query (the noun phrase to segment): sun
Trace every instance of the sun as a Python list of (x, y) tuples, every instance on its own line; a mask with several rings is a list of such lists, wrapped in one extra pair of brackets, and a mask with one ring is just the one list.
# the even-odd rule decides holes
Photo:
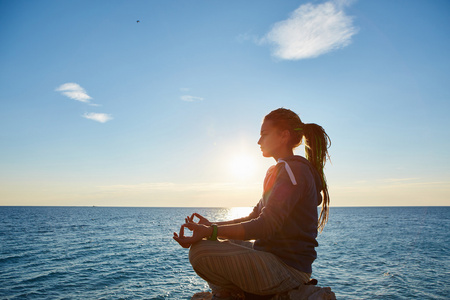
[(230, 159), (229, 166), (230, 171), (232, 175), (236, 178), (240, 180), (244, 180), (249, 178), (253, 176), (255, 173), (256, 167), (256, 163), (255, 158), (250, 155), (242, 154), (234, 156)]

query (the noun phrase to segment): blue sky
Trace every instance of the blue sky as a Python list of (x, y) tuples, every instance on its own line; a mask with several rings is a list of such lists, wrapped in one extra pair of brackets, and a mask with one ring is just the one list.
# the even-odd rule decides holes
[[(273, 109), (284, 107), (297, 111), (303, 121), (322, 125), (333, 140), (330, 150), (332, 163), (325, 166), (333, 206), (450, 205), (450, 122), (448, 117), (450, 94), (450, 5), (448, 1), (163, 1), (22, 1), (0, 1), (0, 205), (189, 206), (252, 206), (259, 200), (265, 171), (274, 161), (261, 156), (257, 143), (262, 117)], [(295, 153), (303, 154), (301, 147)]]

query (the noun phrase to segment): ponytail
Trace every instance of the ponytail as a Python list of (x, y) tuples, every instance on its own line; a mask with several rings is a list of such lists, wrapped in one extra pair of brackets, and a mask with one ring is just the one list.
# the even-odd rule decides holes
[(303, 133), (305, 148), (305, 154), (306, 158), (315, 168), (319, 173), (322, 183), (322, 193), (323, 195), (321, 212), (320, 212), (318, 228), (321, 232), (328, 220), (330, 199), (324, 169), (327, 158), (330, 159), (328, 149), (331, 144), (331, 140), (322, 127), (313, 123), (303, 124)]
[(324, 172), (324, 168), (327, 158), (329, 159), (328, 149), (331, 144), (331, 140), (322, 127), (313, 123), (304, 124), (296, 113), (288, 109), (280, 108), (271, 112), (265, 116), (264, 120), (271, 120), (275, 126), (283, 130), (289, 130), (291, 138), (290, 141), (290, 145), (293, 149), (295, 148), (304, 142), (306, 159), (312, 164), (319, 174), (322, 184), (322, 206), (318, 222), (318, 228), (321, 232), (328, 220), (330, 199), (326, 179)]

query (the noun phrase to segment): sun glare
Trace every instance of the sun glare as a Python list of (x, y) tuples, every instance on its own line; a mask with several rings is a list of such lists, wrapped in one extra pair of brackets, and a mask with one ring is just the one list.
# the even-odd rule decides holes
[(231, 220), (240, 218), (248, 216), (252, 211), (253, 209), (253, 207), (234, 207), (230, 208), (226, 217), (227, 220)]
[(248, 155), (240, 155), (234, 157), (230, 160), (229, 167), (230, 171), (235, 178), (242, 180), (247, 179), (254, 175), (256, 167), (256, 163), (254, 158), (252, 156)]

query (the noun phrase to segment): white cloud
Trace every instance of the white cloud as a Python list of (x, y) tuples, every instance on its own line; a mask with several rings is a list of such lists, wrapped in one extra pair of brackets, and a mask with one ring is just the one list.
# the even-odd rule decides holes
[(87, 103), (91, 102), (88, 100), (93, 99), (86, 93), (85, 89), (76, 83), (65, 83), (54, 90), (58, 91), (62, 94), (70, 98), (81, 102)]
[[(90, 106), (97, 107), (101, 106), (101, 105), (90, 102), (91, 98), (87, 93), (84, 88), (82, 88), (79, 84), (71, 82), (72, 83), (66, 83), (61, 85), (57, 88), (55, 90), (66, 96), (70, 98), (81, 102), (86, 103)], [(96, 113), (90, 112), (92, 113), (83, 113), (82, 117), (102, 123), (108, 122), (113, 119), (110, 114), (100, 113)]]
[(346, 15), (343, 9), (345, 2), (331, 1), (316, 5), (310, 3), (302, 5), (294, 11), (288, 19), (275, 23), (271, 31), (259, 42), (273, 44), (274, 48), (273, 55), (279, 58), (289, 60), (296, 60), (316, 57), (330, 51), (344, 47), (350, 44), (352, 35), (356, 34), (357, 30), (352, 23), (352, 18)]
[(85, 113), (83, 116), (84, 118), (89, 119), (102, 123), (104, 123), (113, 119), (111, 115), (110, 114), (100, 113), (94, 113), (90, 112), (92, 113)]
[(203, 98), (189, 95), (184, 95), (180, 97), (181, 99), (182, 100), (188, 102), (200, 101), (204, 100)]

